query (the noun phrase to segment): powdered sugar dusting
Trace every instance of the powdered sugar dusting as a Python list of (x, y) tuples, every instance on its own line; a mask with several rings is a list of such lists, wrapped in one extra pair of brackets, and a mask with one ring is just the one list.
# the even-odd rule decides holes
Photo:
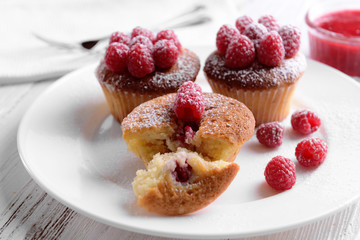
[(175, 113), (173, 110), (173, 105), (175, 98), (176, 94), (169, 94), (158, 98), (154, 99), (144, 103), (135, 108), (122, 122), (122, 131), (140, 131), (144, 129), (148, 129), (163, 126), (176, 126), (176, 118)]
[[(219, 94), (211, 93), (204, 93), (205, 106), (205, 110), (200, 120), (200, 124), (198, 132), (196, 134), (210, 135), (225, 138), (232, 142), (245, 141), (253, 134), (255, 123), (255, 121), (251, 112), (245, 105), (234, 99)], [(133, 110), (122, 122), (122, 130), (134, 132), (141, 131), (145, 129), (164, 127), (170, 127), (176, 130), (178, 125), (177, 118), (173, 109), (174, 102), (176, 97), (176, 93), (172, 93), (151, 100), (142, 104)]]
[(284, 59), (280, 66), (274, 67), (267, 67), (256, 61), (249, 67), (242, 69), (231, 69), (226, 66), (224, 57), (217, 52), (213, 52), (206, 60), (204, 70), (207, 76), (213, 79), (216, 79), (228, 84), (230, 86), (235, 86), (248, 89), (263, 89), (275, 87), (285, 84), (293, 83), (295, 81), (302, 75), (306, 67), (306, 60), (303, 54), (299, 53), (294, 57), (289, 59)]
[(129, 73), (117, 74), (109, 70), (103, 62), (101, 62), (97, 69), (96, 73), (97, 79), (109, 88), (128, 90), (142, 92), (175, 92), (185, 81), (194, 81), (200, 69), (200, 63), (199, 59), (194, 53), (187, 49), (183, 49), (182, 53), (179, 55), (177, 63), (169, 69), (163, 70), (158, 70), (144, 77), (139, 79), (132, 77)]

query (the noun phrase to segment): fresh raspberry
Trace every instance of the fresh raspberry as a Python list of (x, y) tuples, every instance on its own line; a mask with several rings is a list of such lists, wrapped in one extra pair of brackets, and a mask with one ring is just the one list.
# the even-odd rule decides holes
[(296, 181), (295, 165), (290, 159), (280, 156), (276, 156), (268, 163), (265, 169), (264, 175), (267, 182), (271, 187), (277, 190), (287, 190), (292, 188)]
[(263, 25), (267, 28), (268, 31), (277, 31), (280, 27), (275, 18), (271, 15), (264, 15), (258, 19), (258, 23), (262, 24)]
[(301, 39), (301, 31), (296, 27), (289, 25), (283, 25), (278, 31), (278, 32), (282, 39), (285, 50), (285, 58), (290, 58), (296, 55), (297, 52), (299, 51)]
[(230, 44), (232, 38), (239, 35), (240, 34), (238, 30), (229, 25), (223, 25), (219, 30), (217, 33), (216, 40), (216, 45), (219, 53), (221, 54), (225, 54), (229, 44)]
[(156, 37), (155, 38), (155, 34), (151, 31), (150, 30), (137, 26), (139, 27), (134, 28), (131, 33), (131, 39), (136, 37), (137, 36), (141, 35), (147, 37), (153, 42), (154, 42)]
[(310, 134), (316, 131), (320, 127), (321, 123), (321, 121), (317, 114), (308, 110), (299, 110), (295, 112), (294, 112), (291, 117), (291, 124), (294, 130), (300, 133), (305, 135)]
[(268, 32), (266, 28), (263, 25), (255, 23), (252, 23), (248, 25), (243, 32), (243, 35), (245, 35), (251, 40), (256, 41), (254, 40), (259, 40)]
[(154, 48), (153, 52), (153, 56), (155, 63), (156, 67), (161, 68), (168, 68), (173, 66), (177, 61), (179, 55), (179, 51), (178, 49), (172, 40), (168, 40), (164, 39), (156, 42)]
[(295, 152), (296, 157), (300, 164), (306, 167), (314, 167), (318, 166), (323, 163), (327, 155), (328, 146), (327, 145), (324, 140), (317, 138), (311, 138), (301, 141), (297, 146)]
[(271, 32), (266, 33), (260, 41), (259, 46), (259, 48), (257, 48), (257, 57), (260, 63), (261, 63), (267, 66), (274, 67), (280, 65), (283, 59), (284, 59), (285, 51), (280, 35), (275, 31), (271, 31)]
[(108, 68), (112, 71), (118, 73), (123, 73), (126, 71), (127, 65), (128, 56), (129, 48), (128, 46), (122, 43), (115, 42), (110, 44), (106, 51), (104, 58), (105, 63)]
[(132, 47), (129, 52), (128, 61), (128, 72), (135, 77), (140, 78), (145, 76), (150, 73), (154, 72), (155, 68), (154, 60), (153, 60), (151, 52), (145, 45), (141, 44), (138, 43), (133, 46)]
[(176, 181), (180, 182), (184, 182), (188, 181), (192, 174), (192, 169), (191, 165), (188, 164), (186, 159), (184, 166), (180, 166), (179, 162), (177, 160), (176, 163), (176, 167), (173, 173), (175, 177)]
[(253, 43), (249, 38), (244, 35), (238, 35), (234, 37), (233, 38), (227, 48), (225, 58), (226, 65), (231, 68), (241, 68), (250, 66), (254, 61), (255, 59), (255, 48)]
[(156, 38), (156, 42), (160, 40), (166, 39), (169, 40), (173, 40), (179, 51), (180, 53), (182, 49), (182, 47), (180, 41), (179, 41), (177, 36), (174, 31), (170, 30), (166, 29), (168, 30), (163, 30), (157, 33)]
[(259, 126), (256, 133), (256, 136), (259, 142), (264, 145), (270, 147), (277, 147), (281, 145), (284, 132), (284, 127), (279, 124), (281, 123), (277, 122), (270, 122), (268, 123), (264, 123)]
[(152, 51), (153, 47), (153, 43), (152, 42), (149, 38), (142, 35), (138, 35), (140, 36), (137, 36), (131, 39), (130, 46), (129, 44), (130, 48), (134, 45), (138, 43), (142, 44), (146, 46)]
[(192, 122), (197, 120), (201, 118), (202, 113), (204, 112), (205, 106), (205, 101), (200, 86), (193, 82), (189, 81), (183, 84), (179, 89), (177, 93), (174, 105), (174, 110), (177, 118), (186, 122)]
[(110, 36), (109, 43), (110, 44), (114, 42), (117, 42), (122, 43), (126, 45), (129, 45), (130, 43), (130, 38), (127, 34), (120, 32), (115, 32)]
[(253, 19), (250, 17), (246, 15), (244, 15), (240, 17), (236, 20), (235, 25), (239, 32), (242, 33), (243, 33), (245, 29), (249, 24), (253, 23)]

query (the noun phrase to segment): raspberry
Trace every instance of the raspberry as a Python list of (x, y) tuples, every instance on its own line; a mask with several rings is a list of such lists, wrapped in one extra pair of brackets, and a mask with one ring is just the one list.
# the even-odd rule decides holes
[(267, 182), (271, 187), (277, 190), (287, 190), (292, 188), (296, 181), (295, 165), (290, 159), (280, 156), (276, 156), (268, 163), (265, 169), (264, 175)]
[(290, 58), (296, 55), (297, 52), (299, 51), (301, 39), (301, 31), (296, 27), (290, 25), (286, 25), (281, 27), (278, 31), (278, 32), (282, 39), (285, 50), (285, 58)]
[(230, 44), (232, 38), (240, 34), (238, 30), (229, 25), (223, 25), (219, 30), (217, 33), (216, 40), (216, 45), (219, 53), (221, 54), (225, 54), (229, 44)]
[(261, 124), (258, 128), (256, 134), (256, 136), (260, 143), (266, 146), (271, 147), (277, 147), (281, 145), (284, 132), (284, 127), (279, 124), (281, 123), (277, 122), (271, 122), (269, 123)]
[(249, 24), (245, 29), (243, 33), (243, 35), (245, 35), (250, 39), (254, 41), (256, 40), (260, 40), (268, 31), (267, 30), (263, 25), (255, 23), (251, 23), (253, 24)]
[(122, 43), (126, 45), (129, 45), (130, 43), (130, 38), (127, 34), (120, 32), (115, 32), (110, 36), (109, 43), (110, 44), (114, 42), (117, 42)]
[(201, 118), (202, 113), (204, 112), (205, 106), (205, 101), (200, 86), (195, 83), (188, 81), (183, 84), (179, 89), (177, 93), (174, 105), (174, 110), (177, 118), (186, 122), (192, 122), (197, 120)]
[(195, 135), (194, 131), (193, 130), (190, 126), (186, 126), (184, 129), (185, 133), (184, 135), (185, 137), (184, 142), (188, 144), (190, 144), (192, 141)]
[(327, 145), (324, 140), (317, 138), (310, 138), (302, 141), (298, 144), (296, 148), (295, 153), (297, 159), (300, 164), (306, 167), (316, 167), (323, 163), (327, 155), (328, 146)]
[(105, 63), (108, 68), (112, 71), (118, 73), (123, 73), (126, 71), (127, 65), (128, 56), (129, 48), (127, 45), (121, 43), (115, 42), (110, 44), (106, 51), (104, 58)]
[(169, 30), (163, 30), (159, 32), (158, 32), (156, 36), (156, 42), (163, 39), (172, 40), (173, 40), (179, 51), (180, 53), (182, 49), (182, 47), (180, 41), (179, 42), (178, 38), (174, 32), (175, 31)]
[(316, 113), (306, 110), (301, 110), (294, 112), (291, 117), (291, 124), (294, 130), (300, 133), (305, 135), (310, 134), (314, 132), (319, 128), (321, 124), (321, 120), (320, 119), (317, 115)]
[(151, 31), (150, 30), (137, 26), (139, 27), (134, 28), (132, 31), (131, 35), (131, 39), (136, 37), (137, 36), (141, 35), (146, 37), (150, 39), (153, 43), (155, 40), (155, 34)]
[(254, 61), (255, 59), (255, 48), (253, 43), (249, 38), (244, 35), (240, 35), (233, 37), (233, 38), (227, 48), (225, 57), (226, 65), (231, 68), (238, 68), (247, 67), (251, 65)]
[(253, 19), (251, 17), (244, 15), (240, 17), (236, 20), (235, 25), (239, 32), (242, 33), (243, 33), (245, 29), (249, 24), (253, 23)]
[(141, 44), (138, 43), (133, 46), (132, 47), (129, 52), (128, 61), (128, 72), (135, 77), (140, 78), (145, 76), (150, 73), (152, 73), (155, 69), (154, 61), (152, 57), (151, 52), (145, 45)]
[(276, 31), (273, 31), (266, 33), (260, 41), (259, 46), (259, 48), (257, 48), (257, 57), (260, 63), (261, 63), (267, 66), (274, 67), (280, 65), (280, 64), (284, 58), (285, 52), (285, 50), (280, 36)]
[(156, 67), (163, 68), (168, 68), (174, 65), (177, 61), (179, 55), (179, 51), (178, 49), (172, 40), (168, 40), (164, 39), (156, 42), (154, 48), (153, 52), (153, 56), (155, 63)]
[(268, 31), (277, 31), (280, 27), (275, 18), (271, 15), (264, 15), (258, 19), (258, 23), (262, 24), (263, 25), (267, 28)]
[(191, 176), (192, 172), (192, 167), (187, 162), (187, 160), (185, 160), (185, 162), (181, 167), (178, 161), (176, 161), (176, 167), (173, 173), (175, 177), (176, 181), (180, 182), (184, 182), (188, 181)]
[(192, 127), (188, 125), (186, 125), (184, 129), (180, 130), (182, 131), (176, 135), (177, 140), (178, 140), (183, 143), (187, 144), (191, 144), (193, 139), (195, 135), (195, 133)]
[(137, 36), (131, 39), (130, 46), (129, 44), (130, 48), (134, 45), (138, 43), (142, 44), (146, 46), (152, 51), (153, 47), (153, 43), (152, 42), (149, 38), (142, 35), (138, 35), (140, 36)]

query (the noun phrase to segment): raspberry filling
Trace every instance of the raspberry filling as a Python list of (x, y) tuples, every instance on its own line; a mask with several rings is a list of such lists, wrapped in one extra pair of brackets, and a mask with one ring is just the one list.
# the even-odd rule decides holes
[(179, 133), (177, 133), (176, 138), (179, 141), (184, 144), (188, 144), (189, 145), (191, 144), (193, 139), (195, 135), (195, 132), (191, 126), (187, 125), (182, 130), (181, 127)]
[(192, 167), (188, 164), (187, 159), (184, 161), (182, 161), (176, 160), (176, 166), (173, 172), (172, 173), (177, 181), (183, 183), (183, 182), (187, 182), (190, 178), (192, 174)]

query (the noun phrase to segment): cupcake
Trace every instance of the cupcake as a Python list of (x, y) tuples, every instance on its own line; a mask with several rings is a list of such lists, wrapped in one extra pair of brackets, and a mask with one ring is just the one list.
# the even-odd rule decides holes
[(179, 147), (184, 148), (201, 154), (204, 159), (208, 161), (215, 161), (222, 160), (228, 162), (233, 162), (238, 153), (245, 142), (250, 139), (254, 132), (255, 124), (255, 120), (251, 111), (242, 103), (234, 99), (215, 93), (203, 93), (198, 85), (192, 82), (186, 82), (180, 88), (177, 94), (172, 93), (153, 99), (138, 106), (123, 120), (122, 125), (123, 138), (128, 146), (128, 150), (134, 153), (141, 158), (145, 165), (147, 167), (155, 154), (162, 153), (176, 152)]
[(149, 211), (164, 215), (181, 215), (191, 213), (207, 206), (222, 194), (228, 187), (236, 176), (239, 170), (239, 166), (235, 163), (231, 163), (223, 161), (208, 162), (200, 155), (183, 148), (179, 148), (176, 152), (161, 154), (156, 154), (150, 163), (147, 170), (138, 170), (135, 178), (132, 184), (134, 192), (137, 198), (137, 204)]
[(118, 32), (113, 33), (104, 57), (100, 62), (96, 70), (96, 76), (101, 86), (111, 113), (117, 121), (121, 123), (124, 118), (137, 106), (144, 102), (159, 96), (177, 91), (182, 84), (187, 81), (195, 81), (200, 68), (200, 62), (198, 56), (190, 50), (183, 48), (174, 32), (170, 30), (164, 30), (157, 33), (156, 35), (152, 32), (143, 28), (138, 27), (133, 29), (130, 35)]
[(300, 41), (300, 32), (297, 28), (290, 25), (280, 26), (272, 16), (267, 15), (260, 18), (256, 24), (249, 16), (241, 16), (236, 22), (236, 28), (228, 25), (223, 26), (218, 30), (216, 41), (217, 50), (211, 53), (208, 57), (205, 63), (204, 70), (206, 77), (213, 91), (236, 99), (243, 103), (251, 110), (254, 115), (257, 126), (263, 123), (275, 121), (282, 121), (289, 113), (293, 96), (297, 83), (303, 74), (306, 68), (306, 60), (303, 54), (299, 53)]

